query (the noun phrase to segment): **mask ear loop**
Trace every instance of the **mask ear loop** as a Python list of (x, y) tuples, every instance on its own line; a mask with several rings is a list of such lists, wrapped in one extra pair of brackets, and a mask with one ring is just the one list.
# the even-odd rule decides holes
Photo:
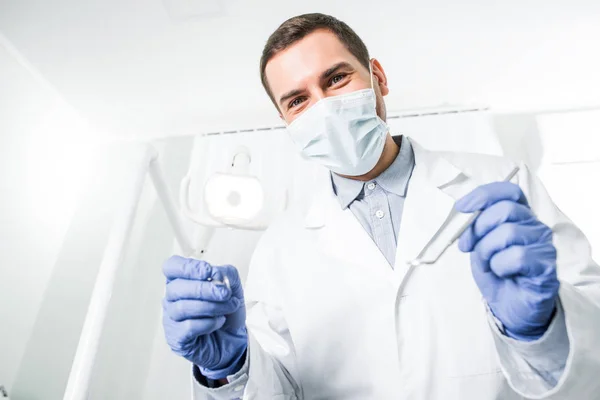
[(373, 92), (373, 94), (375, 98), (374, 105), (374, 109), (377, 110), (376, 95), (374, 88), (374, 85), (373, 72), (371, 60), (369, 60), (369, 68), (371, 84), (371, 88)]
[(369, 67), (370, 77), (371, 85), (371, 89), (374, 90), (373, 73), (371, 61), (369, 61)]

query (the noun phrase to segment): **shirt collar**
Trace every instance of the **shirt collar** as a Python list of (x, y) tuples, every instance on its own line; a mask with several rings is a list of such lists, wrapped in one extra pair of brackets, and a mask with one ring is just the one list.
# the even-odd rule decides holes
[(331, 178), (332, 182), (333, 190), (342, 208), (345, 209), (356, 199), (363, 193), (364, 186), (364, 182), (343, 177), (334, 173), (331, 173)]
[[(399, 153), (394, 161), (384, 172), (374, 179), (381, 187), (387, 191), (403, 197), (406, 195), (407, 188), (414, 165), (414, 154), (409, 140), (404, 140), (402, 136), (396, 136), (392, 138), (400, 147)], [(352, 202), (362, 195), (364, 195), (364, 182), (342, 177), (332, 172), (331, 174), (333, 189), (343, 209), (347, 208)]]
[(387, 191), (403, 197), (405, 197), (408, 185), (414, 165), (414, 154), (409, 140), (403, 140), (402, 136), (395, 138), (395, 141), (400, 145), (400, 151), (393, 163), (382, 173), (378, 176), (375, 180), (381, 187)]

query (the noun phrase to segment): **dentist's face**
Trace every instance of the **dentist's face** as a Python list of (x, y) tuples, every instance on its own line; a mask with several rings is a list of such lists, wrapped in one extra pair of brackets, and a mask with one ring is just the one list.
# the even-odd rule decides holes
[[(277, 104), (281, 118), (290, 123), (317, 102), (326, 97), (335, 96), (371, 87), (369, 70), (352, 55), (333, 33), (327, 30), (317, 30), (291, 46), (275, 55), (266, 65), (265, 74), (274, 99)], [(386, 112), (383, 97), (388, 94), (387, 79), (380, 63), (372, 58), (371, 63), (374, 75), (373, 82), (377, 100), (377, 113), (382, 120), (386, 121)]]

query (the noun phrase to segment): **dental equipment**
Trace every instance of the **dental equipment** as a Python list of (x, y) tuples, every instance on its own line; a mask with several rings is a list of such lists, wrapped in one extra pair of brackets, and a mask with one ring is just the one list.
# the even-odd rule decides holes
[[(454, 244), (476, 219), (481, 214), (481, 210), (474, 212), (455, 234), (452, 236), (436, 257), (430, 260), (424, 260), (423, 258), (431, 246), (432, 246), (448, 224), (454, 217), (457, 213), (455, 209), (453, 209), (438, 231), (433, 236), (424, 247), (416, 258), (406, 263), (413, 268), (420, 265), (430, 265), (436, 263), (446, 251), (450, 247)], [(517, 165), (504, 180), (504, 182), (509, 182), (519, 172), (519, 168)]]

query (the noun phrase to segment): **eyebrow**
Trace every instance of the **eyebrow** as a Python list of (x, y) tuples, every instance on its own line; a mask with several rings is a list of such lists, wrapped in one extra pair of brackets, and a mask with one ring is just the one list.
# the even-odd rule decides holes
[[(320, 77), (320, 80), (324, 80), (326, 79), (340, 69), (345, 68), (352, 69), (352, 65), (347, 62), (343, 61), (332, 66), (323, 72)], [(299, 89), (295, 89), (286, 93), (279, 98), (279, 103), (281, 107), (285, 101), (302, 93), (304, 91)]]

